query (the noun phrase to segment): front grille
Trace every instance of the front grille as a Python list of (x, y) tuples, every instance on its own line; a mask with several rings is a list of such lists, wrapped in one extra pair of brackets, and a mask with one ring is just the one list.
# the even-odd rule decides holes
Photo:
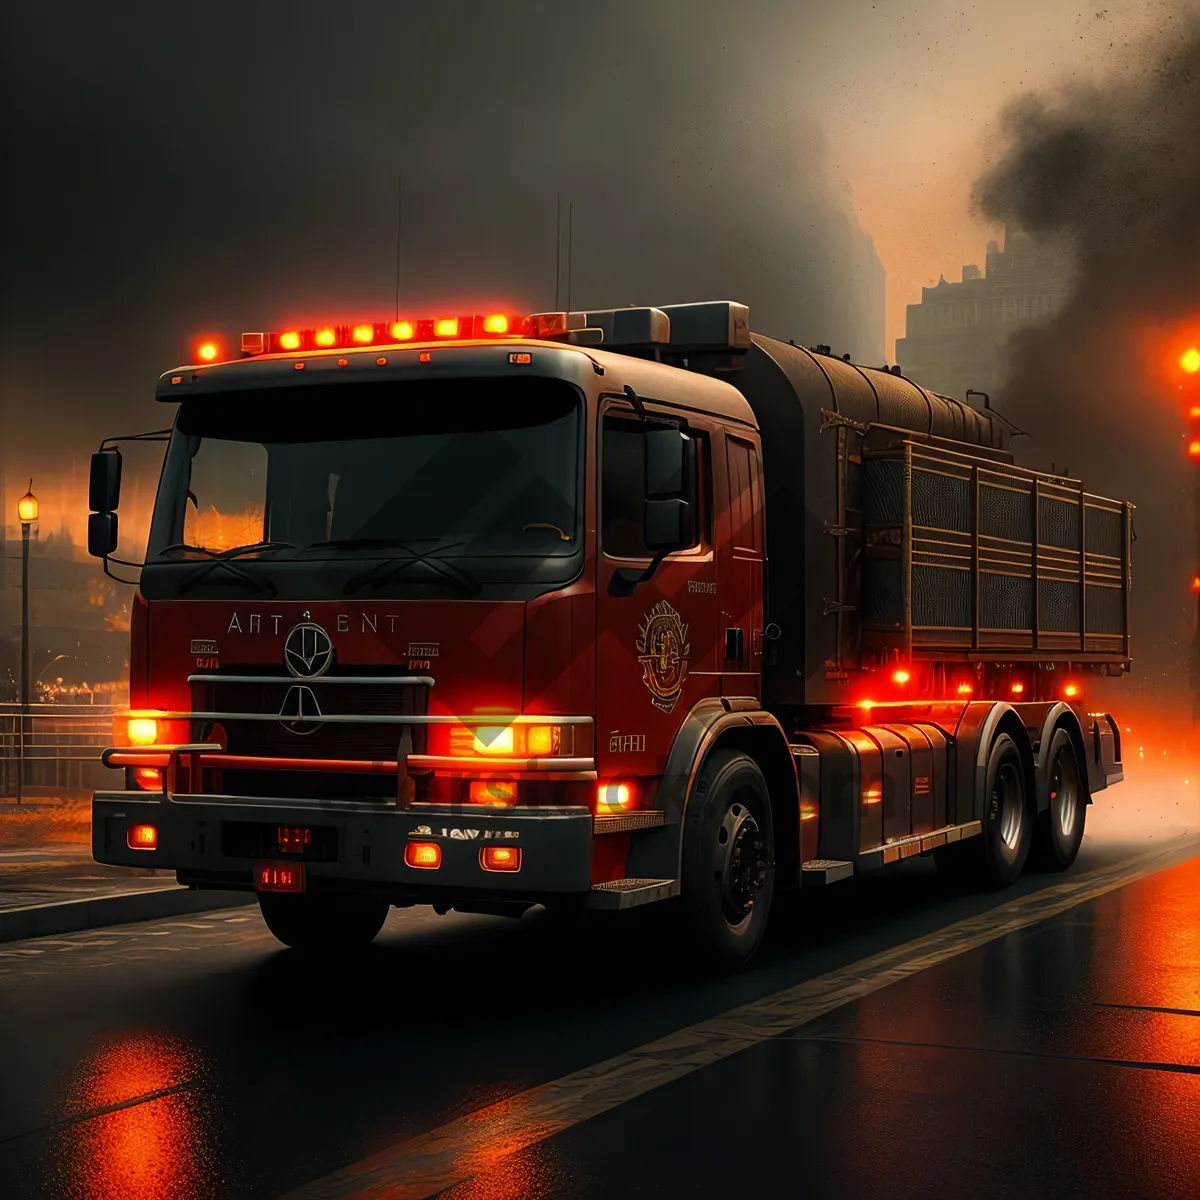
[[(427, 711), (428, 692), (424, 685), (367, 684), (337, 684), (325, 678), (282, 682), (229, 683), (218, 680), (194, 683), (193, 702), (195, 712), (280, 714), (285, 708), (294, 713), (295, 694), (289, 701), (289, 693), (295, 686), (310, 689), (322, 715), (424, 715)], [(395, 761), (402, 735), (406, 729), (412, 734), (412, 753), (425, 753), (427, 728), (423, 725), (336, 723), (290, 727), (284, 718), (278, 721), (224, 719), (220, 722), (226, 731), (228, 752), (237, 755), (302, 758), (332, 758)], [(199, 722), (192, 735), (204, 741), (210, 734), (210, 723)]]

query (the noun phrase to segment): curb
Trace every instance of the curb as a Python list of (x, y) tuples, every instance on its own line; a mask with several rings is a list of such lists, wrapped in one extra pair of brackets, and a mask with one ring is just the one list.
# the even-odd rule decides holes
[(4, 942), (91, 929), (255, 904), (253, 895), (249, 893), (195, 890), (172, 885), (166, 888), (53, 902), (0, 911), (0, 942)]

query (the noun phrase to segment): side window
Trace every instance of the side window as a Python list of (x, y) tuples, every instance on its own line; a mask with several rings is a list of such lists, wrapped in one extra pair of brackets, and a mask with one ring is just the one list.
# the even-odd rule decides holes
[(751, 444), (728, 434), (726, 438), (728, 461), (732, 540), (735, 555), (761, 557), (760, 531), (754, 515), (759, 506), (757, 493), (759, 486), (755, 451)]
[[(645, 434), (648, 423), (622, 417), (604, 417), (602, 442), (601, 541), (603, 552), (612, 557), (646, 559), (653, 557), (644, 542), (645, 480)], [(697, 479), (689, 490), (698, 498), (701, 509), (700, 529), (707, 529), (707, 487), (697, 485)], [(696, 461), (698, 472), (707, 473), (709, 461), (705, 440), (702, 436), (698, 438)]]

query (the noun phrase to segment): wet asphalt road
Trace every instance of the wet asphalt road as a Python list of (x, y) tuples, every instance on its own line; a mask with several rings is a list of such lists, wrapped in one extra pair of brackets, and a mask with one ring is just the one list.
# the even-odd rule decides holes
[[(662, 951), (660, 924), (650, 915), (565, 936), (539, 912), (520, 921), (396, 912), (371, 952), (354, 961), (317, 967), (274, 943), (251, 908), (0, 947), (0, 1195), (103, 1198), (276, 1197), (449, 1121), (748, 1003), (1065, 881), (1063, 876), (1029, 876), (1001, 895), (950, 894), (921, 860), (789, 901), (752, 970), (734, 979), (703, 979)], [(1200, 1181), (1200, 859), (1096, 897), (1044, 922), (1002, 936), (621, 1104), (511, 1155), (496, 1151), (447, 1196), (534, 1198), (653, 1196), (1190, 1196)], [(1068, 881), (1146, 850), (1088, 841)]]

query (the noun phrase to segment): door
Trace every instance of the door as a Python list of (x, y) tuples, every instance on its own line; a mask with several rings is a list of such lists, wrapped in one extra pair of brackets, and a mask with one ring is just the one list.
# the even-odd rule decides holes
[(601, 781), (661, 773), (678, 728), (698, 699), (718, 694), (720, 668), (717, 653), (717, 588), (711, 526), (711, 429), (689, 417), (685, 431), (697, 448), (685, 484), (699, 510), (694, 546), (665, 556), (649, 579), (631, 584), (630, 578), (648, 571), (654, 557), (645, 544), (645, 437), (648, 429), (680, 424), (680, 418), (656, 412), (652, 401), (644, 400), (648, 419), (640, 421), (623, 401), (609, 401), (599, 417), (599, 545), (597, 579), (597, 763)]
[(760, 462), (757, 444), (738, 435), (725, 433), (725, 503), (722, 507), (725, 529), (718, 527), (720, 594), (718, 651), (722, 676), (722, 695), (760, 697), (763, 564), (763, 513)]

